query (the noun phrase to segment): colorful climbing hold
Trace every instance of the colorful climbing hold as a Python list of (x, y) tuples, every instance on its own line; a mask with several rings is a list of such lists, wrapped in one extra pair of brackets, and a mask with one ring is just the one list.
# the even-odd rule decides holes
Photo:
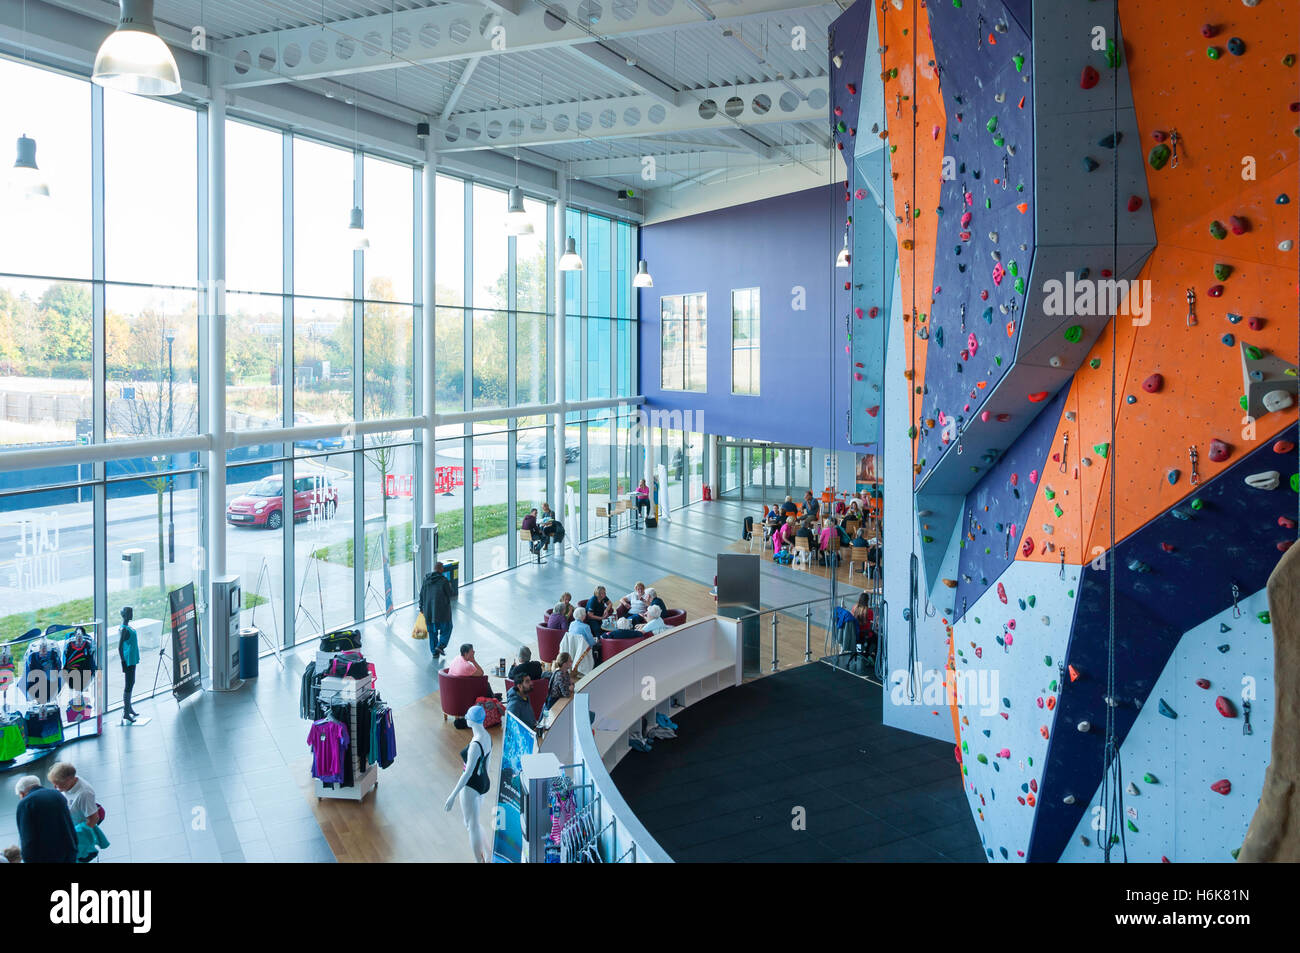
[(1242, 216), (1235, 215), (1230, 217), (1229, 227), (1234, 235), (1241, 235), (1250, 231), (1250, 224), (1248, 220)]
[(1154, 170), (1159, 171), (1165, 166), (1172, 155), (1172, 150), (1167, 144), (1159, 144), (1151, 149), (1148, 156), (1148, 163)]
[(1082, 71), (1079, 84), (1082, 89), (1088, 90), (1094, 88), (1098, 83), (1100, 79), (1100, 73), (1092, 66), (1087, 64)]
[(1219, 695), (1215, 700), (1215, 707), (1222, 716), (1226, 718), (1235, 718), (1238, 714), (1232, 701), (1225, 696)]
[(1110, 443), (1100, 443), (1094, 445), (1094, 450), (1098, 455), (1104, 459), (1108, 458), (1109, 447)]
[(1232, 787), (1231, 782), (1227, 779), (1220, 779), (1210, 786), (1212, 790), (1219, 794), (1227, 796), (1231, 791)]
[(1227, 46), (1229, 53), (1235, 56), (1240, 56), (1244, 54), (1246, 49), (1244, 41), (1238, 37), (1233, 37), (1228, 42)]
[(1162, 698), (1158, 702), (1158, 713), (1163, 716), (1175, 720), (1178, 716), (1176, 711)]
[(1224, 263), (1216, 263), (1213, 268), (1213, 272), (1217, 281), (1226, 281), (1230, 276), (1234, 270), (1231, 265)]
[(1216, 438), (1211, 440), (1208, 455), (1210, 460), (1214, 462), (1224, 462), (1229, 456), (1231, 451), (1229, 445), (1222, 440)]
[(1217, 240), (1222, 240), (1226, 238), (1228, 232), (1224, 225), (1219, 220), (1215, 220), (1210, 223), (1209, 229), (1211, 236)]

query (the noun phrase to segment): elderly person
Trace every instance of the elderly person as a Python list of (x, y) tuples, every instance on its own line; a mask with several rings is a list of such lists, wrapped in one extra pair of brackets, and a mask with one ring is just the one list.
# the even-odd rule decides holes
[(661, 609), (657, 606), (651, 606), (646, 613), (646, 622), (636, 628), (648, 635), (652, 635), (663, 631), (667, 628), (661, 616)]
[(99, 807), (93, 789), (77, 773), (75, 766), (69, 762), (56, 762), (49, 771), (47, 777), (53, 786), (65, 797), (77, 839), (78, 863), (84, 863), (94, 859), (102, 848), (109, 846), (109, 842), (99, 826)]
[(657, 606), (662, 614), (667, 611), (666, 605), (662, 599), (658, 595), (656, 591), (653, 587), (646, 588), (646, 596), (647, 610), (653, 606)]
[(594, 624), (598, 624), (606, 618), (614, 614), (614, 608), (607, 596), (605, 586), (596, 586), (593, 595), (586, 605), (587, 615)]
[(572, 601), (571, 593), (567, 592), (563, 592), (557, 605), (563, 607), (563, 611), (566, 621), (571, 621), (574, 614), (575, 606)]
[(644, 615), (647, 603), (646, 588), (643, 582), (638, 581), (631, 592), (626, 595), (620, 600), (620, 604), (626, 607), (627, 617), (632, 619), (634, 625), (644, 622)]
[(595, 653), (599, 646), (599, 639), (593, 632), (587, 621), (587, 611), (579, 606), (575, 610), (573, 620), (561, 642), (561, 650), (575, 660), (573, 666), (573, 671), (580, 677), (589, 673), (596, 665)]
[(72, 821), (67, 800), (59, 791), (42, 787), (39, 777), (29, 775), (19, 778), (14, 790), (20, 800), (17, 809), (17, 823), (22, 857), (25, 863), (74, 863), (77, 859), (77, 834)]
[(566, 631), (569, 624), (569, 621), (565, 614), (563, 604), (557, 604), (550, 612), (547, 616), (545, 622), (545, 627), (553, 630)]

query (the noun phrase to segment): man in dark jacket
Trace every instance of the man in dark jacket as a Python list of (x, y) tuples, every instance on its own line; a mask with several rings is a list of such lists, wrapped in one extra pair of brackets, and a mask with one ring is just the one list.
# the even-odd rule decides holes
[(505, 699), (506, 710), (516, 716), (530, 729), (536, 729), (536, 721), (529, 695), (532, 689), (532, 679), (527, 672), (523, 672), (513, 686), (507, 693)]
[(25, 776), (18, 781), (15, 790), (20, 799), (17, 809), (17, 824), (23, 861), (27, 863), (75, 863), (77, 859), (76, 836), (66, 798), (59, 791), (41, 787), (39, 779), (34, 776)]
[(433, 572), (426, 575), (420, 591), (419, 600), (420, 612), (424, 615), (429, 634), (429, 644), (432, 655), (436, 660), (442, 656), (450, 639), (452, 628), (451, 601), (451, 583), (443, 574), (444, 568), (442, 562), (436, 562)]

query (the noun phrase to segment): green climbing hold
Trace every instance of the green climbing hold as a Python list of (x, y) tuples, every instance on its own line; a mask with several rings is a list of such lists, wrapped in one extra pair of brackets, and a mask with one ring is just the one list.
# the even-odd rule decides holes
[(1126, 824), (1129, 831), (1136, 833), (1138, 832), (1138, 828), (1131, 819), (1126, 821)]
[(1233, 266), (1223, 263), (1216, 263), (1213, 270), (1216, 280), (1221, 281), (1226, 281), (1233, 271)]
[(998, 127), (998, 120), (996, 116), (993, 116), (987, 121), (986, 126), (987, 131), (991, 133), (995, 133)]
[(1106, 58), (1107, 66), (1112, 69), (1118, 68), (1122, 62), (1122, 54), (1119, 50), (1114, 40), (1107, 40)]
[(1064, 339), (1070, 343), (1076, 343), (1080, 341), (1082, 337), (1084, 328), (1080, 325), (1074, 325), (1067, 328), (1064, 332)]
[(1198, 511), (1204, 507), (1204, 502), (1200, 499), (1193, 499), (1190, 504), (1191, 509)]
[(1245, 350), (1246, 356), (1252, 361), (1262, 359), (1263, 353), (1261, 349), (1252, 345), (1248, 345)]
[(981, 622), (980, 618), (976, 616), (974, 620), (976, 624), (980, 624)]
[(1232, 849), (1230, 853), (1234, 861), (1237, 861), (1241, 848), (1237, 847)]
[(961, 746), (962, 752), (968, 752), (968, 744), (966, 740), (963, 740)]
[(1036, 605), (1036, 595), (1029, 595), (1027, 599), (1028, 606), (1032, 608)]
[(1210, 223), (1209, 229), (1211, 236), (1217, 240), (1223, 240), (1228, 233), (1226, 228), (1219, 220), (1215, 220)]
[(1024, 295), (1026, 287), (1024, 277), (1017, 277), (1014, 283), (1014, 287), (1017, 293), (1021, 295)]
[(962, 0), (952, 0), (954, 7), (959, 9), (963, 6)]
[(1016, 260), (1013, 259), (1008, 262), (1006, 267), (1008, 272), (1013, 276), (1019, 276), (1018, 264)]
[(1054, 506), (1054, 515), (1059, 518), (1063, 516), (1063, 511), (1059, 504)]
[(915, 439), (917, 435), (917, 429), (914, 425), (908, 428), (908, 435), (909, 439)]
[(1159, 784), (1157, 777), (1149, 772), (1144, 775), (1144, 782), (1149, 785)]
[(1053, 692), (1057, 692), (1057, 680), (1053, 679), (1049, 684), (1049, 690)]
[(1052, 664), (1052, 660), (1051, 656), (1044, 656), (1044, 665), (1050, 667)]
[(1073, 598), (1075, 594), (1074, 590), (1072, 589), (1071, 589), (1067, 591), (1067, 595), (1069, 598)]
[(1025, 61), (1025, 57), (1017, 53), (1013, 58), (1013, 62), (1015, 65), (1017, 72), (1021, 72)]
[(995, 361), (996, 365), (1000, 367), (1002, 364), (1002, 356), (996, 356)]
[(932, 536), (924, 535), (921, 537), (923, 542), (929, 544), (934, 542), (934, 538)]
[(999, 147), (1003, 147), (1005, 144), (1005, 140), (1003, 136), (999, 134), (994, 136), (993, 142), (995, 146)]
[(1271, 624), (1271, 616), (1269, 611), (1265, 610), (1258, 613), (1257, 616), (1258, 621), (1264, 624)]
[(1044, 495), (1047, 500), (1051, 500), (1055, 499), (1055, 492), (1049, 487), (1045, 487), (1044, 491)]
[(1101, 365), (1101, 361), (1100, 358), (1092, 358), (1089, 363), (1092, 369), (1099, 369)]
[(1239, 403), (1243, 411), (1244, 410), (1248, 409), (1248, 399), (1246, 395), (1241, 395), (1239, 398)]
[(982, 753), (977, 755), (976, 759), (979, 763), (984, 764), (988, 764), (988, 760), (986, 755)]
[(1207, 56), (1212, 60), (1217, 60), (1221, 57), (1221, 52), (1218, 47), (1214, 46), (1207, 47)]
[(1290, 486), (1293, 492), (1300, 492), (1300, 473), (1291, 475), (1290, 480)]
[(1172, 155), (1172, 149), (1167, 145), (1161, 144), (1154, 147), (1150, 152), (1148, 156), (1149, 165), (1155, 170), (1159, 171), (1164, 167)]
[(1101, 443), (1094, 445), (1094, 452), (1104, 459), (1108, 458), (1109, 448), (1109, 443)]

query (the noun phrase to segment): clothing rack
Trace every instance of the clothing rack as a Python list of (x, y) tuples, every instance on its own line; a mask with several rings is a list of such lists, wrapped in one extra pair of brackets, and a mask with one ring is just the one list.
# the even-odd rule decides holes
[[(348, 728), (350, 738), (347, 755), (351, 762), (353, 782), (349, 785), (338, 784), (329, 786), (317, 778), (313, 779), (315, 795), (320, 799), (325, 798), (361, 801), (377, 786), (379, 765), (375, 760), (361, 765), (357, 740), (360, 727), (358, 723), (358, 704), (364, 702), (374, 703), (379, 699), (368, 676), (355, 693), (321, 690), (318, 695), (317, 704), (323, 713), (333, 714), (333, 708), (347, 706), (348, 718), (345, 722)], [(369, 724), (363, 729), (369, 733)]]

